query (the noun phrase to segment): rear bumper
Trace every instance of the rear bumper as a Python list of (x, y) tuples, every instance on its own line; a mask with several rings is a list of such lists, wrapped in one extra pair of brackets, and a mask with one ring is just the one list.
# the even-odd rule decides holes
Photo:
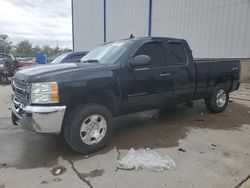
[(14, 124), (16, 124), (24, 129), (31, 131), (42, 133), (52, 133), (59, 134), (61, 131), (62, 124), (66, 108), (66, 106), (27, 106), (23, 107), (22, 104), (18, 103), (14, 100), (13, 99), (12, 108), (12, 119)]
[(238, 81), (233, 81), (232, 88), (231, 86), (231, 91), (233, 91), (238, 90), (240, 86), (240, 82)]

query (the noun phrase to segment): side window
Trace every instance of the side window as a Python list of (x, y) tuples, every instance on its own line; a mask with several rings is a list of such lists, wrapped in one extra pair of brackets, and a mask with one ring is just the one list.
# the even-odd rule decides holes
[(152, 66), (162, 65), (165, 64), (165, 59), (164, 52), (163, 43), (159, 42), (152, 42), (145, 44), (136, 52), (135, 56), (138, 55), (147, 55), (151, 58)]
[(185, 65), (187, 62), (187, 56), (184, 48), (182, 44), (183, 43), (169, 43), (168, 46), (169, 51), (168, 55), (169, 53), (169, 58), (170, 64), (175, 65)]
[(84, 56), (82, 55), (74, 55), (76, 56), (72, 56), (64, 60), (64, 62), (80, 62), (80, 59)]

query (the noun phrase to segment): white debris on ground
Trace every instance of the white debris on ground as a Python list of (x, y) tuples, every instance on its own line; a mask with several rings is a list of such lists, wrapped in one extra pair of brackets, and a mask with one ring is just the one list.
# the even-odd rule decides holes
[(165, 169), (172, 169), (176, 167), (175, 162), (170, 157), (166, 155), (162, 157), (158, 153), (154, 151), (149, 148), (134, 150), (132, 147), (128, 152), (126, 156), (125, 156), (120, 160), (118, 160), (118, 168), (127, 170), (130, 169), (142, 169), (145, 171), (152, 171), (159, 172), (164, 170)]

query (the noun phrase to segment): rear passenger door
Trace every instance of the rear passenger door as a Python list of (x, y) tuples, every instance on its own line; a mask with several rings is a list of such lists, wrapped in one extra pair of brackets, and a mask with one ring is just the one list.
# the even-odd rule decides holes
[(169, 73), (171, 74), (171, 82), (173, 85), (173, 96), (176, 100), (184, 102), (193, 99), (193, 98), (195, 92), (196, 84), (196, 71), (194, 63), (192, 62), (193, 60), (191, 56), (191, 51), (185, 41), (170, 41), (172, 40), (168, 41), (166, 45), (168, 66)]

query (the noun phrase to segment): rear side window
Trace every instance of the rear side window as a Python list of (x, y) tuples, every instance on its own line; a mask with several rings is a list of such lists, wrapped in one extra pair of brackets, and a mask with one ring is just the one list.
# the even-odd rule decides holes
[(170, 43), (168, 44), (169, 48), (168, 47), (169, 51), (169, 58), (170, 64), (175, 65), (183, 65), (187, 64), (187, 56), (183, 45), (181, 44), (183, 43)]
[(159, 42), (151, 42), (146, 44), (145, 44), (136, 52), (135, 56), (140, 55), (148, 55), (151, 59), (152, 64), (153, 66), (162, 65), (165, 63), (165, 59), (164, 52), (163, 43)]

